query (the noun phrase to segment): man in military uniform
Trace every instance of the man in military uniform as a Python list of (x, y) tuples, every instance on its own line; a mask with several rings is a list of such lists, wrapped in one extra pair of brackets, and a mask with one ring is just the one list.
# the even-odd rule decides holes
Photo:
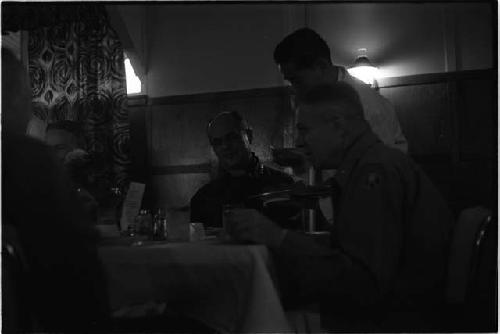
[[(293, 184), (293, 179), (286, 174), (263, 165), (251, 149), (253, 134), (252, 130), (246, 121), (236, 111), (227, 111), (219, 114), (208, 124), (207, 132), (210, 143), (218, 159), (219, 165), (219, 175), (212, 181), (198, 190), (191, 200), (191, 222), (202, 222), (206, 227), (222, 227), (222, 205), (235, 205), (262, 209), (262, 203), (258, 200), (252, 200), (250, 197), (271, 189), (278, 189)], [(279, 219), (288, 217), (282, 215)]]
[(356, 92), (343, 82), (317, 87), (306, 95), (298, 117), (298, 145), (302, 146), (314, 167), (338, 170), (330, 181), (335, 215), (331, 229), (331, 248), (322, 246), (302, 235), (280, 228), (269, 219), (252, 210), (235, 210), (225, 213), (231, 222), (231, 234), (236, 240), (266, 244), (274, 254), (283, 292), (292, 291), (294, 299), (306, 302), (319, 302), (322, 309), (322, 324), (326, 329), (342, 331), (393, 331), (438, 330), (429, 315), (440, 307), (443, 297), (449, 238), (452, 225), (452, 216), (443, 198), (420, 169), (408, 156), (396, 149), (387, 147), (374, 134), (363, 117), (363, 109)]

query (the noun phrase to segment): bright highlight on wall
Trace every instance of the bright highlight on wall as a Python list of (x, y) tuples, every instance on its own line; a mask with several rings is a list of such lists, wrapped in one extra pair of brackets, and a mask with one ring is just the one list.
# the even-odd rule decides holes
[(127, 94), (136, 94), (141, 93), (142, 89), (142, 85), (141, 81), (137, 75), (136, 75), (129, 58), (125, 58), (124, 62), (125, 66), (126, 78), (127, 90)]
[(357, 78), (370, 86), (375, 87), (376, 85), (376, 80), (379, 76), (379, 72), (377, 67), (372, 64), (367, 55), (367, 48), (359, 48), (358, 51), (358, 56), (354, 62), (354, 65), (348, 69), (349, 74)]
[(363, 65), (365, 66), (358, 66), (348, 69), (348, 72), (353, 76), (357, 78), (365, 83), (369, 85), (373, 85), (375, 81), (378, 77), (378, 70), (376, 67)]

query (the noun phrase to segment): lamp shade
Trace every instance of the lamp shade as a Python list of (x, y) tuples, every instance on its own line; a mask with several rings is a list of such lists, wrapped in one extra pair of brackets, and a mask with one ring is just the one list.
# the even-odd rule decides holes
[(348, 69), (349, 74), (357, 78), (365, 83), (369, 85), (374, 86), (376, 79), (378, 75), (378, 69), (370, 61), (367, 56), (363, 55), (358, 57), (353, 64), (355, 65)]

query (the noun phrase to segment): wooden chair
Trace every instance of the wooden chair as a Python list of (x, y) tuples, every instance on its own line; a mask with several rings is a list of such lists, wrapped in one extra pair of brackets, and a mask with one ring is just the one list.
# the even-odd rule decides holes
[(33, 316), (29, 310), (29, 301), (26, 294), (26, 289), (25, 279), (29, 273), (27, 263), (18, 239), (15, 228), (8, 224), (3, 224), (2, 227), (2, 330), (9, 333), (24, 332), (29, 332), (37, 330)]
[(496, 331), (497, 275), (497, 221), (493, 218), (491, 210), (481, 207), (475, 207), (464, 210), (460, 215), (453, 233), (449, 258), (446, 298), (448, 307), (446, 318), (446, 329), (453, 331), (472, 331), (476, 332), (485, 331)]

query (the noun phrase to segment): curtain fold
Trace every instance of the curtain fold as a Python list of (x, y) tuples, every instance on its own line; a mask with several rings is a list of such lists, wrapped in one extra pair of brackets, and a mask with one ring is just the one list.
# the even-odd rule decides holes
[[(50, 10), (42, 12), (41, 16), (51, 14), (53, 19), (38, 17), (39, 27), (30, 27), (28, 52), (30, 78), (32, 89), (34, 113), (37, 117), (50, 123), (62, 120), (78, 121), (82, 126), (86, 149), (97, 161), (94, 174), (103, 188), (118, 187), (125, 191), (129, 181), (129, 139), (130, 141), (123, 49), (116, 33), (109, 24), (104, 7), (100, 5), (67, 5), (65, 6), (51, 6)], [(53, 20), (58, 17), (66, 17), (58, 22)], [(72, 13), (65, 16), (68, 11)]]

